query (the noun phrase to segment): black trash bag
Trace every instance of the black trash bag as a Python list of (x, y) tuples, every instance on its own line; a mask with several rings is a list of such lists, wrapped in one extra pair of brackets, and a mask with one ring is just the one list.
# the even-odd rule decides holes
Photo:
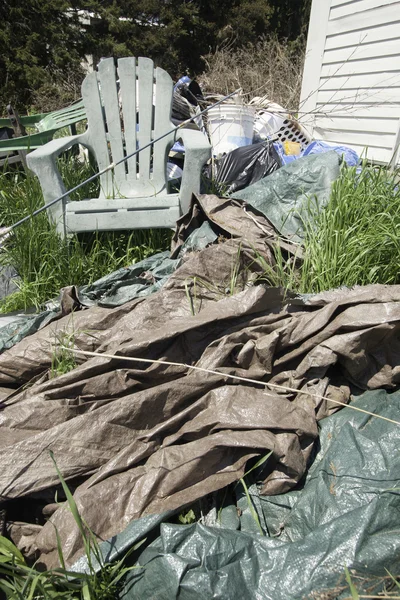
[(188, 100), (182, 96), (179, 91), (174, 91), (173, 95), (172, 104), (171, 121), (172, 119), (173, 124), (177, 125), (193, 116), (192, 106)]
[(277, 170), (282, 166), (279, 156), (274, 147), (272, 142), (267, 141), (256, 144), (240, 147), (227, 154), (220, 159), (214, 161), (214, 165), (210, 164), (205, 168), (205, 176), (209, 181), (213, 183), (214, 191), (216, 186), (219, 193), (223, 195), (227, 195), (242, 189), (258, 181)]
[(191, 80), (190, 82), (182, 86), (180, 90), (181, 95), (187, 99), (193, 106), (197, 106), (200, 102), (204, 101), (204, 97), (201, 88), (196, 80)]

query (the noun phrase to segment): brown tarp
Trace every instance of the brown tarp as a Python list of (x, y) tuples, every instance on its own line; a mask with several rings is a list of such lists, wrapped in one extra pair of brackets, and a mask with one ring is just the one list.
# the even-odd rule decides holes
[[(69, 509), (54, 504), (54, 490), (59, 482), (48, 452), (53, 451), (60, 469), (75, 491), (75, 500), (86, 522), (102, 540), (122, 531), (133, 518), (185, 506), (243, 476), (248, 459), (272, 451), (271, 467), (263, 485), (262, 494), (278, 494), (290, 489), (302, 478), (317, 434), (317, 421), (338, 408), (337, 404), (305, 394), (266, 389), (262, 382), (270, 382), (348, 402), (351, 385), (361, 389), (393, 388), (399, 381), (400, 347), (400, 286), (373, 286), (324, 293), (307, 299), (285, 297), (282, 290), (252, 284), (259, 273), (257, 252), (268, 258), (270, 237), (249, 216), (245, 238), (238, 233), (227, 239), (239, 205), (205, 196), (191, 209), (206, 218), (214, 210), (225, 227), (218, 244), (189, 255), (163, 288), (152, 296), (112, 309), (94, 307), (67, 315), (21, 342), (0, 356), (0, 386), (11, 390), (0, 406), (0, 445), (2, 450), (0, 494), (10, 515), (15, 502), (47, 504), (46, 515), (53, 513), (52, 522), (40, 526), (8, 519), (9, 532), (26, 550), (39, 552), (42, 563), (57, 565), (55, 524), (59, 532), (68, 564), (81, 555), (83, 545)], [(69, 373), (55, 378), (48, 377), (55, 348), (63, 339), (62, 330), (72, 332), (75, 348), (117, 354), (122, 358), (90, 357)], [(124, 357), (160, 359), (216, 370), (221, 374), (208, 374), (177, 366), (127, 362)], [(261, 384), (233, 381), (228, 373), (257, 380)]]

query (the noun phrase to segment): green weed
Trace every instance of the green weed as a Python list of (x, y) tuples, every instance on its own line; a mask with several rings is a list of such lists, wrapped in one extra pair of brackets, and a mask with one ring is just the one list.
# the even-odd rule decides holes
[(50, 372), (50, 377), (53, 378), (67, 373), (74, 369), (77, 365), (75, 355), (69, 350), (74, 348), (75, 338), (75, 332), (60, 331), (56, 336)]
[(353, 583), (351, 578), (350, 573), (347, 567), (344, 568), (345, 572), (345, 576), (347, 583), (348, 583), (352, 599), (353, 600), (359, 600), (359, 595)]
[(325, 209), (315, 211), (310, 217), (315, 217), (315, 227), (311, 223), (311, 219), (307, 222), (304, 259), (302, 270), (301, 291), (316, 292), (341, 286), (365, 285), (373, 283), (394, 284), (400, 281), (399, 263), (400, 249), (400, 190), (398, 186), (398, 175), (383, 168), (374, 168), (364, 165), (360, 173), (354, 168), (343, 168), (340, 177), (333, 185), (330, 201)]
[(82, 518), (72, 495), (57, 465), (54, 455), (51, 451), (50, 454), (67, 500), (67, 504), (79, 529), (83, 543), (88, 566), (88, 573), (73, 572), (66, 569), (60, 538), (56, 529), (58, 553), (61, 567), (45, 571), (39, 571), (35, 565), (29, 566), (16, 546), (5, 537), (0, 536), (0, 589), (9, 600), (115, 600), (123, 583), (123, 579), (128, 572), (137, 567), (128, 567), (124, 566), (128, 556), (142, 544), (144, 540), (133, 546), (122, 559), (114, 563), (105, 562), (96, 537)]
[(396, 284), (400, 282), (399, 258), (400, 254), (400, 200), (399, 173), (391, 172), (384, 167), (376, 168), (364, 164), (359, 174), (355, 168), (342, 167), (340, 178), (333, 184), (330, 199), (326, 207), (322, 208), (310, 201), (309, 206), (302, 218), (305, 235), (301, 264), (297, 258), (285, 256), (278, 246), (275, 251), (276, 266), (272, 269), (268, 264), (264, 270), (264, 278), (268, 283), (303, 293), (315, 293), (343, 286), (365, 285), (378, 283), (385, 284)]

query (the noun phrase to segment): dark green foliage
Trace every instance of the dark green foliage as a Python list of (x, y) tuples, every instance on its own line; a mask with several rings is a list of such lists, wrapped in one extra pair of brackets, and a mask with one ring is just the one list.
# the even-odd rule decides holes
[(73, 91), (76, 86), (76, 79), (80, 80), (82, 76), (80, 61), (85, 52), (85, 40), (75, 12), (71, 9), (72, 3), (67, 0), (3, 0), (0, 4), (0, 106), (3, 113), (6, 103), (13, 102), (19, 109), (31, 102), (35, 94), (43, 87), (47, 88), (47, 93), (51, 96), (50, 88), (54, 95), (54, 84), (62, 82), (66, 96), (63, 102), (74, 99)]
[[(147, 56), (166, 69), (176, 78), (185, 72), (197, 75), (204, 67), (203, 57), (228, 40), (233, 49), (257, 42), (260, 37), (276, 32), (281, 39), (294, 40), (307, 30), (310, 0), (118, 0), (88, 0), (80, 5), (73, 0), (3, 0), (0, 5), (0, 112), (4, 112), (6, 104), (12, 101), (20, 111), (33, 105), (42, 111), (58, 108), (79, 97), (83, 74), (81, 62), (85, 55), (93, 55), (95, 64), (101, 56)], [(85, 17), (85, 22), (79, 21), (79, 15)]]
[(298, 39), (300, 37), (304, 38), (307, 34), (309, 20), (312, 0), (269, 0), (268, 4), (274, 8), (270, 22), (271, 30), (276, 33), (279, 39), (287, 39), (291, 41)]

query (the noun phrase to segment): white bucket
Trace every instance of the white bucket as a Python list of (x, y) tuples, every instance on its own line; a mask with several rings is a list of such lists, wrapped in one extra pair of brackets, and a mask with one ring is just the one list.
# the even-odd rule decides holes
[(213, 155), (217, 156), (223, 153), (227, 153), (239, 147), (252, 144), (253, 138), (253, 128), (255, 111), (253, 107), (240, 105), (227, 104), (223, 104), (208, 110), (208, 121), (209, 131), (213, 148)]

